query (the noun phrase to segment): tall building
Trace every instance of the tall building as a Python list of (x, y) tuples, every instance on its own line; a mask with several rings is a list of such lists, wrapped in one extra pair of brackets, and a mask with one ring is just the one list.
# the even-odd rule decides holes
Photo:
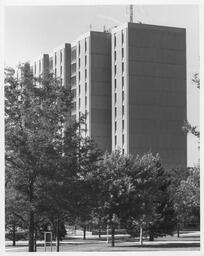
[(43, 78), (48, 71), (49, 73), (49, 55), (47, 54), (43, 54), (43, 55), (38, 57), (31, 61), (30, 66), (31, 64), (31, 69), (33, 73), (34, 77), (40, 78), (39, 77)]
[(80, 37), (72, 43), (71, 56), (72, 56), (71, 63), (71, 86), (74, 97), (72, 116), (76, 116), (77, 120), (81, 114), (86, 114), (85, 136), (93, 137), (101, 149), (111, 151), (111, 33), (90, 31)]
[(59, 78), (62, 85), (72, 89), (73, 96), (72, 109), (70, 114), (73, 119), (79, 119), (81, 114), (86, 114), (85, 126), (82, 135), (94, 138), (98, 145), (103, 150), (113, 151), (119, 148), (123, 154), (143, 154), (147, 152), (159, 153), (164, 163), (169, 166), (187, 165), (187, 138), (181, 128), (187, 117), (186, 108), (186, 29), (133, 23), (127, 23), (113, 29), (109, 32), (101, 32), (91, 31), (81, 36), (71, 43), (66, 43), (55, 49), (50, 54), (46, 54), (32, 62), (34, 76), (44, 75), (47, 70)]
[(49, 72), (53, 73), (54, 74), (56, 78), (60, 79), (60, 84), (68, 88), (71, 88), (71, 79), (70, 81), (71, 75), (71, 44), (66, 43), (54, 49), (53, 50), (49, 55)]
[(132, 23), (128, 23), (112, 30), (112, 151), (119, 147), (123, 153), (140, 154), (150, 151), (154, 153), (158, 152), (166, 165), (171, 166), (182, 165), (186, 166), (187, 162), (187, 139), (181, 128), (186, 117), (186, 36), (185, 29)]
[(93, 138), (101, 149), (111, 151), (111, 71), (111, 34), (106, 32), (89, 31), (89, 32), (81, 36), (70, 44), (67, 43), (54, 49), (50, 54), (45, 54), (32, 62), (31, 64), (34, 76), (38, 77), (44, 75), (49, 69), (49, 72), (54, 74), (55, 77), (60, 79), (61, 85), (71, 89), (73, 96), (72, 109), (70, 114), (72, 119), (78, 119), (82, 114), (86, 115), (85, 125), (82, 130), (82, 134)]

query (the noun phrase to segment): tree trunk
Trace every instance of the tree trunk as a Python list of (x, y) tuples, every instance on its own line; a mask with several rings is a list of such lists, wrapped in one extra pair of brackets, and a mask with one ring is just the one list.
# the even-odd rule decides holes
[(140, 226), (140, 244), (142, 247), (143, 243), (143, 229), (141, 224)]
[(99, 226), (98, 235), (99, 233), (99, 239), (101, 239), (101, 226)]
[(33, 184), (34, 186), (33, 180), (30, 176), (29, 179), (30, 177), (29, 192), (29, 200), (30, 204), (29, 213), (29, 252), (34, 252), (34, 233), (35, 229), (34, 220), (34, 213), (32, 208), (33, 198)]
[(16, 229), (15, 222), (13, 222), (12, 233), (12, 238), (13, 246), (17, 245), (16, 244)]
[(36, 253), (37, 249), (37, 230), (35, 230), (34, 235), (34, 250)]
[(83, 239), (86, 240), (86, 225), (84, 223), (83, 228)]
[(111, 244), (113, 248), (115, 245), (115, 229), (112, 225), (111, 235), (112, 239)]
[(34, 252), (34, 214), (32, 210), (33, 209), (30, 209), (29, 220), (29, 252)]
[(149, 241), (154, 241), (154, 236), (152, 232), (149, 234)]
[(180, 233), (179, 224), (177, 226), (177, 237), (179, 238), (180, 237)]
[(154, 233), (152, 225), (149, 225), (149, 241), (154, 241)]
[(56, 231), (56, 236), (57, 240), (56, 238), (57, 247), (56, 249), (58, 253), (59, 251), (60, 244), (59, 233), (59, 215), (57, 218), (57, 231), (56, 229), (57, 233)]

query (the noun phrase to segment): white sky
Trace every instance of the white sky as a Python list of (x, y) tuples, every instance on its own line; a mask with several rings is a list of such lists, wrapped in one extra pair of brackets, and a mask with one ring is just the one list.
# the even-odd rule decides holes
[[(6, 6), (4, 10), (4, 43), (5, 65), (15, 66), (19, 62), (27, 61), (51, 50), (64, 42), (71, 42), (81, 34), (87, 32), (91, 23), (92, 29), (102, 31), (104, 24), (107, 29), (128, 21), (128, 5), (112, 5), (107, 6), (101, 5), (95, 6), (91, 6)], [(192, 73), (199, 72), (199, 9), (197, 5), (134, 5), (134, 22), (138, 21), (149, 24), (173, 26), (186, 28), (187, 38), (187, 104), (188, 120), (193, 124), (199, 125), (199, 90), (191, 84)], [(193, 135), (188, 135), (188, 165), (192, 165), (197, 162), (199, 157), (198, 144)]]

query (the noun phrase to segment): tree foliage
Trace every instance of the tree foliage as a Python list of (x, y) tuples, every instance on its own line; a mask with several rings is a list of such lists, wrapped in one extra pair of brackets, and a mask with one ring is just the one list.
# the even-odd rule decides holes
[[(185, 120), (182, 128), (185, 133), (190, 133), (196, 137), (196, 138), (200, 139), (200, 132), (198, 127), (196, 126), (192, 126), (188, 120)], [(199, 73), (195, 73), (193, 76), (192, 81), (196, 86), (199, 90), (200, 88), (200, 80)]]
[[(72, 95), (70, 90), (60, 85), (59, 81), (49, 74), (39, 81), (33, 77), (27, 64), (23, 71), (23, 76), (19, 82), (13, 75), (7, 75), (5, 79), (5, 109), (6, 117), (5, 122), (6, 156), (6, 177), (12, 177), (12, 189), (20, 195), (23, 200), (25, 212), (23, 216), (29, 230), (29, 251), (34, 251), (34, 234), (36, 227), (50, 223), (54, 230), (58, 230), (55, 225), (62, 225), (58, 222), (64, 220), (75, 212), (76, 192), (79, 181), (83, 175), (91, 166), (91, 162), (95, 161), (97, 153), (96, 146), (91, 139), (83, 138), (79, 132), (79, 126), (83, 121), (83, 117), (79, 122), (71, 121), (68, 115), (70, 112), (72, 100)], [(9, 194), (8, 195), (8, 201), (15, 202)], [(18, 202), (14, 203), (17, 207)]]

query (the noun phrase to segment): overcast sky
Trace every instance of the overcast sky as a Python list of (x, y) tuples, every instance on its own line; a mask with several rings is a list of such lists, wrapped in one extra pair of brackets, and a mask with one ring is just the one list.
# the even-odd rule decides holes
[[(5, 25), (5, 65), (15, 66), (19, 62), (30, 60), (44, 53), (49, 53), (52, 49), (65, 42), (73, 42), (79, 35), (88, 31), (91, 23), (93, 30), (97, 30), (102, 31), (104, 26), (111, 28), (129, 20), (128, 5), (117, 5), (113, 6), (23, 6), (7, 6), (4, 13), (5, 19), (4, 23)], [(199, 72), (199, 10), (198, 6), (192, 5), (157, 5), (151, 6), (149, 5), (141, 6), (134, 6), (134, 22), (138, 21), (149, 24), (173, 26), (186, 28), (187, 38), (187, 85), (188, 119), (193, 124), (199, 125), (199, 90), (191, 84), (192, 73)], [(192, 135), (188, 135), (188, 164), (191, 165), (197, 162), (199, 155), (196, 139)]]

